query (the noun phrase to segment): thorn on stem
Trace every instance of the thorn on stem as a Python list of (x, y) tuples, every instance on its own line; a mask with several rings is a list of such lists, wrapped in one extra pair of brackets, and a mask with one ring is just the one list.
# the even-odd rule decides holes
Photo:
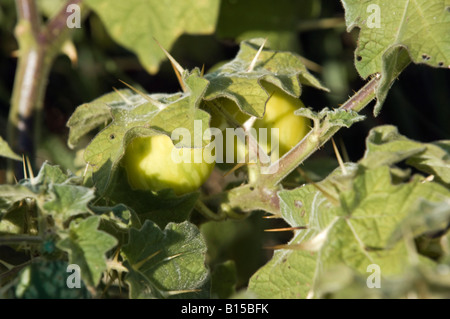
[(205, 64), (203, 64), (201, 69), (201, 73), (200, 74), (202, 78), (204, 75), (205, 68)]
[(268, 232), (282, 232), (289, 231), (302, 230), (307, 229), (307, 226), (298, 226), (296, 227), (286, 227), (282, 228), (266, 229), (263, 231)]
[(153, 99), (149, 96), (143, 92), (135, 88), (129, 84), (119, 79), (119, 81), (141, 96), (148, 101), (157, 106), (160, 108), (164, 105), (158, 101)]
[(199, 289), (187, 289), (185, 290), (167, 291), (166, 294), (172, 296), (186, 293), (190, 293), (202, 291)]
[(265, 215), (267, 216), (263, 216), (262, 218), (267, 219), (279, 219), (283, 217), (276, 215)]
[(186, 93), (187, 89), (182, 78), (182, 74), (184, 73), (184, 70), (178, 62), (172, 57), (168, 51), (163, 48), (156, 38), (153, 38), (154, 40), (164, 53), (171, 63), (180, 85), (184, 93), (185, 91)]
[(331, 138), (332, 143), (335, 154), (342, 171), (344, 175), (347, 175), (347, 171), (341, 156), (335, 142), (333, 138)]
[(113, 86), (114, 91), (118, 94), (127, 105), (132, 105), (132, 102), (124, 95), (117, 89), (114, 87)]
[(316, 183), (309, 178), (303, 170), (299, 167), (297, 167), (297, 170), (307, 182), (311, 184), (317, 189), (331, 202), (335, 205), (338, 205), (339, 203), (340, 202)]
[(256, 54), (247, 70), (247, 72), (252, 72), (260, 55), (267, 40), (267, 37), (263, 42)]
[(301, 247), (300, 245), (296, 245), (282, 244), (283, 245), (267, 246), (263, 248), (266, 249), (271, 250), (288, 249), (300, 249)]
[(134, 269), (138, 270), (149, 260), (157, 255), (162, 251), (160, 250), (159, 250), (154, 253), (148, 256), (142, 260), (138, 262), (134, 265), (133, 266)]
[(28, 156), (22, 155), (23, 161), (23, 166), (24, 178), (26, 179), (30, 178), (32, 184), (34, 184), (34, 176), (31, 164)]
[(27, 169), (26, 166), (25, 156), (26, 155), (22, 154), (23, 170), (23, 174), (25, 179), (28, 179)]

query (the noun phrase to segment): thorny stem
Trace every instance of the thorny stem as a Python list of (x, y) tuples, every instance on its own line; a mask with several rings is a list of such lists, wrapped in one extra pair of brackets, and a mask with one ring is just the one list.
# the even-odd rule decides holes
[[(317, 131), (313, 129), (300, 143), (284, 156), (278, 162), (271, 165), (280, 165), (276, 173), (262, 176), (261, 183), (277, 184), (289, 174), (313, 153), (327, 142), (339, 131), (340, 127), (334, 126), (325, 132)], [(376, 91), (379, 81), (379, 77), (375, 77), (371, 80), (345, 103), (340, 108), (347, 111), (352, 110), (358, 112), (362, 110), (366, 106), (375, 98)]]
[(17, 244), (28, 243), (40, 243), (44, 240), (41, 236), (23, 235), (19, 235), (17, 236), (2, 236), (0, 239), (0, 244), (3, 245)]
[(209, 220), (219, 221), (225, 219), (226, 215), (221, 211), (217, 214), (213, 212), (200, 200), (198, 200), (195, 205), (195, 209), (202, 215)]
[(27, 266), (33, 263), (33, 262), (37, 262), (41, 260), (40, 256), (35, 258), (27, 261), (19, 265), (15, 266), (8, 270), (0, 274), (0, 281), (4, 279), (5, 278), (11, 277), (17, 273), (22, 269)]
[[(257, 209), (262, 209), (273, 214), (279, 215), (279, 201), (277, 193), (281, 188), (279, 183), (305, 160), (318, 149), (324, 145), (333, 135), (337, 133), (340, 127), (334, 126), (326, 131), (312, 129), (308, 135), (277, 162), (272, 164), (278, 166), (277, 170), (272, 174), (261, 175), (257, 184), (248, 184), (233, 189), (228, 192), (216, 195), (230, 207), (239, 209), (245, 212)], [(358, 112), (368, 105), (376, 96), (376, 90), (380, 82), (380, 76), (375, 76), (362, 88), (343, 104), (340, 108), (346, 110), (352, 110)], [(217, 198), (212, 199), (217, 200)]]
[[(64, 41), (69, 38), (72, 30), (68, 28), (66, 22), (68, 17), (71, 13), (66, 11), (67, 6), (73, 4), (81, 5), (82, 0), (69, 0), (60, 12), (45, 25), (42, 25), (35, 0), (16, 0), (18, 22), (15, 29), (15, 33), (19, 46), (19, 57), (12, 96), (7, 129), (8, 141), (13, 150), (17, 153), (26, 155), (34, 161), (35, 148), (39, 141), (41, 133), (41, 126), (44, 96), (50, 70), (55, 57), (59, 54)], [(21, 164), (13, 164), (10, 160), (7, 179), (11, 183), (14, 179), (14, 175), (19, 179), (23, 176)]]

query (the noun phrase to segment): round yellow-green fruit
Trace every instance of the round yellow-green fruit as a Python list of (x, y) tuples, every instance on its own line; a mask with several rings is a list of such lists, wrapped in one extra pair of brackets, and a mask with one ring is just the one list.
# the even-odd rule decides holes
[[(259, 129), (264, 128), (268, 128), (267, 144), (259, 144), (267, 154), (271, 149), (271, 141), (278, 137), (271, 134), (271, 128), (278, 128), (278, 136), (279, 155), (280, 157), (286, 153), (293, 147), (309, 132), (311, 125), (310, 119), (295, 115), (294, 111), (305, 106), (300, 99), (292, 97), (274, 85), (266, 84), (265, 87), (268, 92), (270, 97), (266, 105), (265, 113), (262, 119), (258, 119), (254, 122), (253, 127), (256, 131), (255, 137), (259, 142)], [(223, 98), (222, 100), (222, 106), (238, 123), (242, 125), (249, 119), (249, 115), (243, 113), (233, 101)], [(212, 114), (211, 126), (220, 128), (224, 133), (224, 152), (225, 154), (226, 139), (225, 128), (230, 126), (223, 117), (217, 114)], [(237, 151), (243, 152), (243, 144), (237, 145)]]
[[(214, 167), (214, 157), (203, 148), (181, 149), (175, 147), (170, 137), (165, 135), (154, 135), (156, 136), (138, 137), (133, 139), (126, 149), (122, 164), (126, 170), (129, 183), (133, 189), (137, 189), (157, 191), (164, 189), (170, 188), (174, 190), (175, 194), (179, 195), (195, 191), (208, 179)], [(174, 154), (179, 157), (173, 157)]]

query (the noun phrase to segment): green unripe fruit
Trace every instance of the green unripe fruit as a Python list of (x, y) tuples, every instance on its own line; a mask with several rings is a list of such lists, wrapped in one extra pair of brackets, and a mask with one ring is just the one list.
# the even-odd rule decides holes
[[(252, 126), (256, 129), (256, 134), (255, 138), (259, 143), (259, 138), (258, 133), (260, 128), (267, 128), (267, 143), (260, 145), (266, 153), (271, 150), (271, 141), (278, 138), (279, 148), (279, 155), (280, 157), (286, 153), (293, 147), (309, 132), (311, 123), (309, 119), (293, 114), (296, 110), (305, 106), (300, 100), (289, 95), (277, 87), (266, 83), (265, 87), (268, 92), (270, 97), (266, 105), (265, 113), (262, 119), (257, 119)], [(242, 112), (234, 102), (228, 99), (221, 99), (222, 107), (241, 125), (245, 123), (250, 117), (250, 116)], [(223, 131), (224, 141), (224, 153), (226, 152), (225, 147), (227, 143), (226, 139), (225, 128), (230, 126), (223, 117), (218, 114), (212, 114), (211, 126), (219, 128)], [(235, 155), (237, 150), (242, 154), (244, 150), (243, 144), (239, 141), (237, 147), (235, 144)], [(278, 128), (278, 136), (271, 136), (271, 128)]]
[[(179, 149), (175, 147), (170, 137), (163, 135), (145, 137), (136, 137), (127, 147), (123, 160), (123, 165), (127, 172), (129, 184), (134, 188), (138, 189), (158, 191), (163, 189), (170, 188), (178, 195), (195, 191), (205, 182), (212, 172), (214, 165), (214, 159), (209, 153), (205, 152), (205, 148), (187, 149)], [(184, 160), (180, 162), (174, 158), (173, 154)], [(201, 162), (195, 163), (194, 158), (201, 158)]]
[[(309, 132), (311, 123), (309, 119), (295, 115), (294, 112), (305, 105), (300, 100), (289, 95), (277, 88), (272, 87), (268, 94), (272, 94), (266, 105), (265, 113), (262, 119), (256, 120), (253, 126), (257, 132), (259, 128), (279, 128), (279, 155), (281, 156), (288, 152), (293, 147)], [(272, 140), (269, 129), (268, 142), (267, 148), (270, 148), (270, 141)]]

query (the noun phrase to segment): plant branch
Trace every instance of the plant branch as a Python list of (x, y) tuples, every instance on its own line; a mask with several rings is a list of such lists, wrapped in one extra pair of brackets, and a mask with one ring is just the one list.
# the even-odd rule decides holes
[(36, 1), (32, 0), (16, 0), (16, 6), (17, 14), (19, 21), (22, 20), (30, 22), (32, 33), (35, 39), (37, 39), (41, 27), (41, 23), (36, 4)]
[(40, 243), (43, 241), (42, 237), (38, 236), (24, 235), (19, 235), (15, 236), (4, 236), (0, 238), (0, 244), (3, 245), (17, 244), (30, 243), (30, 244), (35, 243)]
[(218, 221), (224, 220), (226, 217), (226, 215), (221, 211), (217, 214), (211, 211), (201, 200), (197, 200), (196, 204), (195, 205), (195, 209), (202, 215), (209, 220)]
[[(328, 141), (339, 131), (340, 127), (334, 126), (324, 131), (312, 129), (305, 138), (296, 145), (291, 151), (286, 154), (276, 163), (272, 164), (277, 166), (278, 168), (274, 174), (263, 175), (261, 178), (260, 183), (272, 185), (275, 185), (279, 183), (305, 160)], [(358, 112), (362, 110), (366, 106), (376, 97), (376, 89), (380, 81), (380, 77), (374, 77), (362, 88), (339, 108), (349, 111), (352, 110)]]
[[(15, 76), (7, 129), (8, 141), (13, 150), (17, 153), (26, 155), (34, 161), (35, 148), (39, 142), (41, 131), (43, 102), (49, 74), (54, 59), (60, 52), (62, 44), (67, 39), (72, 30), (67, 27), (66, 22), (69, 14), (66, 10), (69, 4), (81, 4), (82, 0), (69, 0), (61, 11), (46, 25), (42, 26), (35, 0), (16, 0), (16, 5), (18, 17), (18, 22), (15, 29), (15, 35), (19, 45), (19, 58)], [(14, 180), (14, 174), (18, 180), (23, 177), (21, 164), (14, 163), (9, 160), (8, 179), (9, 183)]]
[(72, 32), (67, 26), (67, 19), (70, 14), (67, 10), (67, 7), (74, 4), (78, 5), (82, 8), (82, 12), (81, 19), (84, 19), (87, 15), (88, 11), (86, 7), (82, 6), (82, 0), (69, 0), (59, 13), (52, 18), (48, 23), (45, 32), (45, 41), (49, 47), (53, 44), (59, 43), (63, 40), (67, 39), (67, 35)]
[[(268, 171), (275, 171), (275, 173), (262, 175), (257, 183), (244, 185), (233, 189), (227, 192), (226, 195), (219, 195), (230, 207), (239, 209), (243, 211), (248, 211), (256, 209), (262, 209), (273, 214), (279, 214), (279, 201), (277, 193), (281, 188), (280, 182), (295, 169), (305, 160), (322, 146), (335, 134), (339, 131), (340, 127), (336, 126), (329, 128), (318, 128), (316, 126), (292, 149), (276, 162), (270, 165), (276, 170), (272, 170), (270, 166)], [(368, 105), (376, 96), (376, 90), (380, 82), (380, 77), (376, 76), (371, 80), (339, 108), (346, 110), (352, 110), (358, 112)]]

